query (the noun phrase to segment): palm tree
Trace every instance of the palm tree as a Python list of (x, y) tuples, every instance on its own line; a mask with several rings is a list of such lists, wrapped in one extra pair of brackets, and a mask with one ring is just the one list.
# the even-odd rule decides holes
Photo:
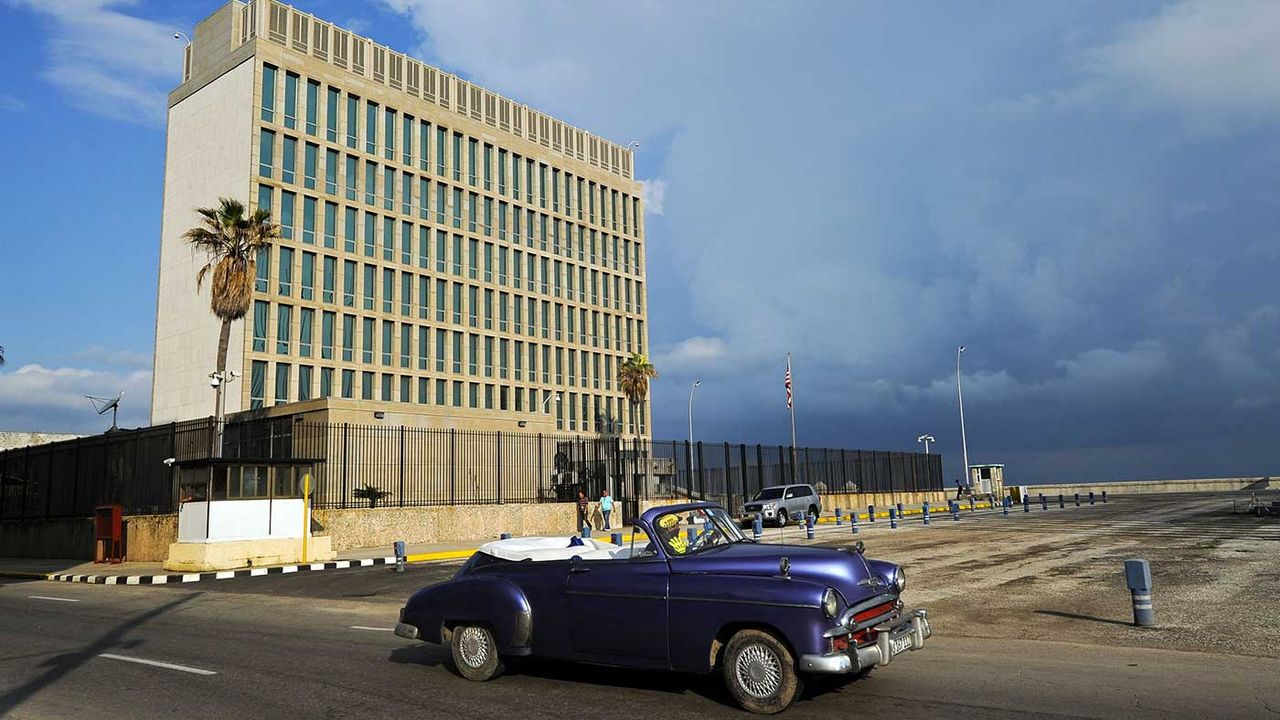
[(6, 363), (5, 356), (5, 350), (3, 346), (0, 346), (0, 366), (2, 366)]
[(619, 364), (618, 379), (620, 388), (634, 407), (641, 406), (648, 396), (650, 380), (659, 377), (655, 367), (644, 354), (635, 352), (628, 359)]
[(248, 214), (244, 205), (236, 199), (220, 198), (217, 207), (197, 208), (196, 212), (201, 218), (200, 224), (187, 230), (182, 236), (196, 249), (204, 251), (208, 257), (196, 275), (197, 289), (201, 288), (206, 277), (212, 273), (210, 307), (213, 314), (221, 320), (216, 369), (218, 381), (215, 398), (215, 416), (220, 423), (222, 416), (222, 399), (231, 323), (246, 316), (251, 306), (258, 253), (279, 238), (279, 227), (271, 222), (269, 209), (259, 208)]

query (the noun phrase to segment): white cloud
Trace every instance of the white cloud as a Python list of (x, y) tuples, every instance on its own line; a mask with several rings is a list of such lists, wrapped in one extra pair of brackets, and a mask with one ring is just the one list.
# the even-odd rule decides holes
[(1123, 97), (1168, 105), (1203, 119), (1256, 118), (1280, 116), (1280, 4), (1270, 0), (1185, 0), (1167, 6), (1155, 16), (1129, 25), (1112, 44), (1089, 51), (1086, 64), (1101, 78), (1114, 84)]
[(95, 345), (70, 355), (67, 357), (80, 363), (98, 367), (104, 366), (120, 368), (147, 369), (152, 367), (153, 356), (149, 353), (126, 350), (109, 349), (99, 345)]
[(664, 211), (664, 204), (667, 187), (666, 181), (662, 179), (655, 179), (651, 180), (641, 180), (643, 191), (643, 200), (646, 213), (654, 215), (663, 215)]
[(6, 430), (24, 430), (58, 432), (82, 432), (106, 429), (110, 424), (96, 415), (86, 395), (111, 396), (124, 390), (119, 417), (120, 427), (145, 425), (148, 420), (152, 374), (144, 369), (121, 373), (72, 367), (48, 368), (38, 364), (29, 364), (8, 372), (0, 372), (0, 414)]
[(728, 352), (728, 346), (722, 338), (695, 336), (676, 343), (672, 348), (657, 355), (654, 361), (660, 372), (668, 368), (678, 374), (684, 373), (707, 367), (722, 360)]
[(164, 123), (168, 92), (180, 81), (183, 46), (172, 37), (175, 25), (140, 18), (121, 11), (137, 4), (136, 0), (67, 0), (59, 3), (39, 0), (9, 0), (10, 4), (25, 7), (47, 18), (50, 23), (50, 36), (45, 44), (49, 62), (43, 76), (64, 93), (71, 104), (93, 113), (118, 120), (158, 126)]

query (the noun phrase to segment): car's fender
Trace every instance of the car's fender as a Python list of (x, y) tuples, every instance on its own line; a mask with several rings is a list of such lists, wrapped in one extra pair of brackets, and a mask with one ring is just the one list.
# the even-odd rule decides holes
[(820, 608), (821, 596), (827, 585), (794, 578), (706, 574), (678, 574), (671, 577), (669, 646), (672, 670), (689, 672), (707, 672), (713, 669), (715, 649), (729, 638), (720, 636), (728, 629), (748, 627), (764, 628), (776, 633), (797, 654), (825, 652), (822, 634), (835, 622), (824, 617)]
[(522, 590), (515, 584), (501, 577), (468, 575), (422, 589), (413, 595), (405, 606), (403, 621), (418, 627), (423, 641), (438, 643), (448, 640), (448, 631), (458, 623), (482, 623), (492, 629), (500, 652), (511, 654), (526, 654), (532, 641), (532, 614), (530, 605)]

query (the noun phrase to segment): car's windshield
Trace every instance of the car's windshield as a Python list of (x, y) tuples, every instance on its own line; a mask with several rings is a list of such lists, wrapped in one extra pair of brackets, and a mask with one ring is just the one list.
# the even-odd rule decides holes
[(667, 554), (674, 557), (692, 554), (715, 547), (747, 541), (740, 529), (722, 508), (712, 507), (695, 509), (679, 513), (673, 512), (658, 515), (654, 522), (653, 527)]
[(784, 489), (783, 487), (773, 487), (769, 488), (766, 488), (759, 492), (754, 498), (754, 500), (765, 500), (778, 499), (782, 498)]

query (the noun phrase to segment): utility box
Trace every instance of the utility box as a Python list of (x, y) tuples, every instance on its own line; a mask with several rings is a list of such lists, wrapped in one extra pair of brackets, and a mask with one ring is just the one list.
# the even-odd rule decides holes
[(96, 506), (94, 518), (94, 563), (123, 563), (124, 555), (124, 550), (122, 506), (117, 505)]

